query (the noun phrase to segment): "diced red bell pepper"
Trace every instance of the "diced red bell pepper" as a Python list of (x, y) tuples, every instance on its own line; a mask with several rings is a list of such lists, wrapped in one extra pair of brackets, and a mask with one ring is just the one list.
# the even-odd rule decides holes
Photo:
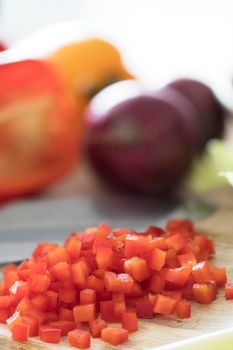
[(179, 254), (177, 257), (178, 261), (179, 261), (181, 266), (193, 266), (197, 264), (197, 261), (195, 256), (193, 252), (191, 251), (188, 252), (183, 254)]
[(76, 328), (76, 324), (72, 321), (64, 320), (56, 320), (58, 321), (54, 321), (48, 322), (48, 325), (59, 329), (61, 330), (61, 336), (66, 336), (68, 333)]
[(120, 293), (130, 293), (132, 289), (134, 281), (130, 275), (126, 273), (116, 274), (112, 272), (108, 271), (106, 271), (104, 277), (104, 282), (106, 290), (113, 292)]
[(186, 246), (188, 242), (187, 238), (182, 235), (183, 234), (177, 233), (176, 233), (167, 238), (166, 241), (168, 248), (175, 249), (177, 251), (179, 251)]
[(192, 221), (190, 220), (175, 219), (171, 219), (167, 222), (166, 226), (166, 230), (170, 231), (174, 231), (185, 230), (192, 232), (194, 228), (193, 225)]
[(167, 242), (166, 244), (166, 239), (163, 237), (157, 237), (155, 238), (151, 241), (152, 248), (153, 247), (157, 247), (157, 248), (162, 250), (165, 251), (168, 249)]
[(144, 233), (146, 235), (151, 235), (152, 237), (152, 238), (161, 236), (162, 235), (165, 233), (164, 230), (158, 227), (154, 226), (149, 226)]
[(140, 297), (144, 295), (145, 293), (145, 292), (142, 287), (141, 284), (135, 281), (134, 280), (133, 286), (130, 292), (128, 293), (124, 293), (127, 295), (125, 296), (134, 297)]
[(58, 280), (62, 281), (66, 280), (70, 280), (71, 278), (71, 271), (70, 266), (65, 260), (64, 262), (60, 262), (54, 265), (53, 265), (52, 269), (52, 273), (54, 277)]
[(159, 294), (156, 299), (155, 302), (154, 308), (153, 309), (154, 313), (156, 313), (164, 315), (170, 315), (174, 313), (176, 307), (177, 301), (177, 300), (171, 297)]
[(78, 305), (73, 308), (74, 321), (77, 323), (80, 322), (88, 322), (93, 321), (96, 317), (96, 308), (94, 303), (91, 304), (79, 305)]
[(152, 304), (147, 296), (141, 298), (138, 298), (136, 301), (136, 313), (139, 319), (140, 318), (147, 318), (145, 319), (153, 318), (153, 304)]
[(68, 259), (68, 254), (65, 248), (60, 246), (58, 247), (57, 247), (50, 252), (49, 253), (47, 257), (50, 265), (51, 266), (58, 264), (60, 262), (66, 262), (70, 259)]
[(82, 261), (78, 261), (78, 262), (72, 265), (71, 266), (72, 281), (77, 287), (81, 288), (85, 285), (86, 279), (88, 275), (87, 271)]
[(121, 293), (112, 293), (112, 299), (114, 303), (114, 318), (117, 320), (121, 319), (122, 315), (126, 310), (125, 297), (125, 295)]
[(76, 347), (80, 349), (85, 349), (90, 348), (90, 341), (91, 343), (90, 333), (86, 331), (77, 329), (68, 333), (68, 341), (70, 345)]
[(233, 283), (227, 283), (225, 286), (225, 299), (228, 300), (233, 300)]
[(48, 276), (46, 275), (37, 274), (33, 276), (32, 276), (29, 281), (29, 288), (31, 292), (42, 293), (46, 292), (49, 286), (50, 282), (50, 280)]
[(25, 297), (28, 297), (29, 295), (29, 287), (27, 282), (23, 281), (16, 281), (9, 289), (11, 293), (15, 296), (15, 300), (17, 303)]
[(129, 333), (126, 329), (120, 328), (116, 328), (108, 327), (101, 330), (101, 339), (106, 342), (110, 344), (115, 346), (120, 344), (128, 340), (128, 333)]
[(209, 283), (209, 282), (214, 280), (214, 276), (213, 273), (210, 268), (208, 263), (204, 261), (197, 264), (192, 267), (192, 274), (197, 284), (198, 283)]
[(47, 311), (49, 312), (45, 312), (45, 323), (51, 322), (52, 321), (56, 321), (58, 320), (58, 316), (56, 311)]
[(85, 287), (86, 285), (86, 288), (92, 289), (99, 293), (102, 293), (104, 290), (104, 284), (103, 280), (98, 278), (93, 275), (91, 275), (87, 277)]
[(204, 283), (200, 284), (195, 283), (193, 286), (193, 292), (194, 298), (198, 303), (205, 304), (209, 304), (216, 299), (216, 284), (214, 283)]
[(140, 256), (143, 253), (149, 251), (150, 247), (150, 243), (148, 238), (141, 235), (127, 235), (125, 239), (125, 243), (124, 256), (128, 259), (136, 256)]
[(41, 325), (39, 329), (39, 334), (40, 340), (44, 341), (42, 342), (57, 344), (60, 342), (61, 334), (61, 329), (56, 328), (48, 325)]
[(61, 288), (63, 289), (59, 289), (58, 294), (58, 299), (66, 303), (71, 303), (76, 302), (77, 298), (77, 290), (75, 289), (69, 289)]
[(171, 297), (172, 298), (178, 301), (180, 301), (182, 297), (182, 293), (179, 291), (166, 291), (166, 290), (162, 292), (162, 295)]
[(45, 294), (47, 298), (48, 302), (48, 311), (54, 310), (57, 304), (58, 298), (58, 293), (52, 290), (47, 290)]
[(82, 256), (85, 257), (86, 261), (87, 261), (91, 269), (91, 271), (92, 271), (98, 268), (95, 258), (95, 256), (93, 252), (91, 251), (93, 250), (81, 250), (80, 253), (81, 258)]
[(148, 285), (148, 289), (150, 292), (157, 293), (161, 293), (165, 286), (165, 281), (163, 277), (157, 272), (154, 272), (150, 278), (149, 281)]
[(95, 235), (96, 233), (96, 237), (102, 237), (107, 238), (108, 236), (112, 231), (112, 227), (108, 225), (104, 224), (99, 224), (99, 227), (98, 225)]
[(96, 259), (95, 257), (98, 267), (98, 268), (103, 269), (101, 268), (105, 269), (110, 267), (112, 263), (113, 259), (113, 253), (112, 248), (104, 247), (99, 247), (96, 253)]
[(68, 254), (71, 262), (73, 263), (77, 261), (80, 255), (81, 248), (82, 244), (78, 237), (70, 237), (68, 241), (66, 242), (65, 247)]
[(130, 332), (133, 332), (137, 330), (138, 328), (138, 320), (137, 316), (135, 312), (124, 312), (122, 315), (122, 327)]
[(102, 329), (106, 328), (107, 326), (107, 324), (103, 319), (99, 318), (97, 319), (96, 319), (90, 322), (90, 332), (93, 338), (99, 338), (101, 337), (101, 333)]
[(25, 315), (26, 316), (22, 316), (23, 323), (28, 324), (29, 326), (29, 337), (34, 337), (38, 336), (38, 321), (32, 317)]
[(114, 307), (114, 303), (113, 300), (108, 300), (104, 301), (101, 301), (100, 304), (100, 311), (101, 317), (104, 321), (109, 322), (114, 321), (115, 313)]
[(0, 309), (7, 309), (12, 306), (15, 302), (15, 296), (13, 295), (7, 295), (3, 296), (0, 296)]
[(31, 302), (33, 303), (36, 308), (44, 312), (48, 310), (48, 299), (46, 295), (44, 294), (39, 294), (35, 296), (36, 297), (31, 298)]
[(73, 312), (73, 311), (69, 309), (64, 307), (60, 307), (58, 312), (58, 316), (59, 320), (65, 320), (74, 321)]
[(172, 287), (183, 287), (188, 280), (189, 277), (191, 273), (191, 267), (179, 267), (181, 268), (168, 269), (165, 275), (165, 280), (166, 284)]
[(187, 300), (183, 299), (182, 299), (177, 303), (176, 308), (176, 314), (178, 318), (182, 319), (191, 317), (191, 305)]
[(214, 266), (209, 266), (213, 275), (213, 278), (215, 282), (219, 285), (223, 285), (227, 282), (227, 278), (226, 269), (224, 268), (218, 268)]
[(27, 341), (29, 337), (30, 327), (28, 324), (22, 323), (15, 323), (13, 326), (12, 332), (12, 336), (13, 340), (18, 341)]
[(47, 270), (47, 263), (45, 262), (31, 262), (33, 263), (29, 264), (29, 270), (31, 275), (38, 274), (46, 274)]
[(10, 317), (10, 313), (8, 309), (0, 309), (0, 323), (5, 323), (8, 318)]
[(80, 291), (80, 304), (88, 304), (95, 303), (96, 301), (96, 291), (92, 289), (87, 288)]
[(129, 274), (135, 280), (139, 282), (141, 282), (149, 277), (150, 273), (148, 269), (147, 263), (146, 260), (143, 259), (138, 257), (134, 257), (129, 259), (124, 262), (124, 268), (125, 272)]
[(148, 258), (148, 266), (152, 269), (156, 270), (160, 270), (165, 264), (166, 256), (166, 252), (156, 247), (149, 253)]

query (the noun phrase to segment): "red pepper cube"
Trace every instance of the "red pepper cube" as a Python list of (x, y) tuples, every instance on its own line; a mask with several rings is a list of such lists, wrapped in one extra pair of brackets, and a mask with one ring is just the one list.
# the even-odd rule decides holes
[(156, 247), (149, 253), (148, 261), (148, 265), (151, 269), (156, 270), (160, 270), (165, 264), (166, 256), (166, 252)]
[(166, 239), (166, 241), (168, 248), (175, 249), (173, 250), (179, 251), (183, 248), (188, 244), (188, 239), (181, 234), (180, 233), (176, 233)]
[(120, 344), (128, 340), (128, 336), (129, 332), (126, 330), (122, 328), (116, 328), (108, 327), (101, 330), (101, 339), (106, 342), (110, 344), (115, 346)]
[(67, 336), (68, 333), (76, 328), (76, 326), (74, 322), (73, 321), (63, 320), (59, 320), (55, 321), (52, 321), (48, 323), (49, 326), (57, 328), (61, 330), (61, 336)]
[(34, 262), (30, 264), (29, 263), (29, 267), (30, 275), (39, 274), (46, 274), (47, 270), (47, 263), (45, 262)]
[(154, 238), (151, 242), (152, 246), (155, 247), (156, 247), (161, 250), (166, 251), (168, 248), (166, 241), (167, 240), (163, 237), (158, 237)]
[(164, 291), (163, 290), (162, 295), (171, 297), (172, 298), (178, 301), (180, 301), (182, 297), (182, 293), (179, 291)]
[(197, 261), (195, 256), (193, 252), (191, 251), (183, 254), (179, 254), (177, 257), (178, 260), (181, 266), (185, 267), (186, 266), (193, 266), (197, 264)]
[(6, 323), (7, 320), (10, 316), (10, 311), (7, 309), (0, 309), (0, 323)]
[(138, 329), (138, 320), (137, 316), (135, 312), (124, 312), (122, 315), (122, 327), (130, 332), (137, 331)]
[(95, 237), (92, 248), (92, 251), (94, 254), (98, 254), (97, 253), (100, 249), (105, 248), (112, 249), (112, 244), (110, 240), (106, 238), (100, 237)]
[(138, 298), (136, 301), (136, 313), (138, 317), (139, 318), (143, 318), (148, 319), (153, 318), (153, 303), (149, 300), (148, 296), (144, 296), (146, 297)]
[(214, 283), (207, 283), (197, 284), (197, 283), (193, 285), (193, 292), (194, 298), (198, 303), (205, 304), (209, 304), (216, 299), (216, 291), (217, 293), (216, 284)]
[(111, 266), (113, 261), (113, 253), (112, 248), (105, 247), (101, 247), (97, 249), (96, 256), (95, 258), (98, 266), (98, 268), (103, 269), (101, 268), (105, 269)]
[(92, 337), (95, 338), (99, 338), (101, 337), (101, 333), (102, 329), (106, 328), (107, 326), (107, 324), (103, 319), (99, 318), (98, 319), (91, 321), (89, 325), (90, 327), (90, 332)]
[(53, 321), (57, 321), (58, 319), (57, 312), (55, 311), (49, 311), (45, 313), (45, 322), (47, 323)]
[(9, 317), (6, 321), (8, 327), (11, 332), (13, 331), (13, 328), (14, 324), (19, 323), (24, 323), (23, 320), (24, 319), (20, 316), (20, 312), (16, 311), (14, 314)]
[(126, 296), (131, 297), (140, 297), (144, 295), (146, 293), (143, 290), (143, 289), (140, 284), (141, 283), (139, 283), (135, 281), (134, 280), (133, 286), (130, 292), (131, 293), (126, 293)]
[(31, 301), (36, 308), (44, 312), (48, 310), (48, 299), (46, 295), (47, 294), (39, 294), (34, 297), (32, 299), (31, 297)]
[(178, 318), (182, 319), (191, 317), (191, 305), (187, 300), (183, 299), (182, 299), (177, 303), (176, 308), (176, 314)]
[(62, 288), (58, 290), (58, 299), (63, 302), (68, 303), (68, 304), (76, 302), (77, 298), (77, 293), (76, 289), (68, 289)]
[(11, 270), (7, 271), (4, 275), (4, 282), (7, 289), (9, 289), (18, 279), (19, 281), (19, 278), (18, 271), (14, 270)]
[(0, 296), (0, 309), (7, 309), (13, 305), (15, 301), (15, 296), (13, 295), (3, 295), (5, 296)]
[(94, 303), (90, 304), (82, 305), (78, 305), (73, 308), (74, 321), (77, 323), (80, 322), (88, 322), (93, 321), (96, 317), (96, 308)]
[(96, 232), (96, 236), (103, 237), (108, 237), (108, 236), (112, 231), (112, 227), (105, 224), (100, 224), (97, 228)]
[(58, 293), (54, 291), (50, 290), (48, 290), (45, 294), (47, 298), (48, 302), (48, 311), (54, 310), (56, 307), (58, 299)]
[(88, 304), (95, 303), (96, 301), (96, 291), (93, 289), (87, 288), (80, 291), (80, 304)]
[(172, 268), (168, 269), (165, 275), (165, 283), (171, 287), (183, 287), (191, 274), (191, 267), (181, 267), (179, 268)]
[(46, 275), (37, 274), (37, 275), (32, 276), (29, 281), (29, 288), (31, 292), (39, 293), (43, 293), (47, 291), (48, 287), (49, 287), (50, 281), (49, 277)]
[(115, 312), (114, 308), (114, 304), (113, 300), (107, 300), (105, 301), (101, 301), (100, 304), (100, 310), (101, 318), (107, 322), (110, 322), (114, 320), (114, 312)]
[(34, 337), (38, 336), (38, 321), (32, 317), (25, 315), (26, 316), (22, 316), (23, 323), (28, 324), (29, 326), (29, 337)]
[(214, 280), (214, 276), (210, 268), (208, 263), (204, 261), (197, 264), (192, 267), (192, 274), (197, 284), (198, 283), (209, 283), (209, 282)]
[(86, 280), (87, 276), (88, 276), (87, 271), (82, 261), (78, 261), (78, 262), (72, 265), (71, 266), (72, 282), (77, 286), (81, 288), (85, 285)]
[(59, 320), (65, 320), (74, 321), (73, 312), (73, 311), (69, 309), (64, 307), (60, 307), (58, 312), (58, 316)]
[(143, 259), (138, 257), (132, 257), (124, 262), (124, 268), (125, 272), (129, 274), (135, 280), (139, 282), (141, 282), (149, 277), (150, 274), (148, 268), (146, 260)]
[(148, 237), (144, 237), (141, 235), (134, 235), (130, 234), (126, 236), (125, 241), (124, 257), (128, 259), (131, 258), (135, 256), (140, 256), (141, 253), (148, 252), (150, 249), (150, 243)]
[(154, 273), (153, 273), (149, 280), (148, 286), (148, 290), (153, 293), (161, 293), (165, 286), (165, 282), (164, 278), (158, 273), (156, 272)]
[(104, 282), (106, 290), (118, 293), (122, 293), (127, 294), (125, 293), (130, 293), (132, 289), (134, 281), (130, 275), (126, 273), (116, 274), (112, 272), (106, 271), (104, 277)]
[(93, 275), (89, 275), (91, 276), (88, 276), (86, 280), (86, 284), (85, 284), (88, 289), (92, 289), (99, 293), (102, 293), (104, 290), (104, 284), (103, 280), (98, 278)]
[(227, 278), (226, 269), (224, 268), (218, 268), (214, 266), (210, 266), (210, 268), (214, 278), (213, 278), (215, 282), (219, 285), (223, 285), (227, 282)]
[(12, 336), (13, 340), (18, 341), (27, 341), (29, 337), (29, 334), (30, 328), (28, 324), (20, 323), (15, 323), (13, 326), (12, 332)]
[(166, 225), (166, 230), (170, 231), (174, 231), (185, 230), (191, 232), (192, 232), (194, 228), (193, 226), (193, 222), (191, 220), (183, 219), (169, 219)]
[(124, 294), (120, 293), (112, 293), (112, 299), (114, 303), (114, 319), (119, 320), (121, 320), (122, 314), (126, 311), (125, 296)]
[(76, 262), (78, 259), (79, 258), (82, 245), (81, 241), (76, 237), (70, 237), (66, 243), (65, 246), (67, 252), (71, 261), (72, 262)]
[(98, 267), (96, 262), (94, 252), (93, 254), (92, 250), (81, 250), (80, 255), (80, 256), (85, 258), (87, 262), (90, 267), (91, 271), (93, 271), (97, 269)]
[(158, 227), (154, 226), (149, 226), (146, 230), (144, 234), (152, 236), (153, 238), (156, 237), (163, 235), (165, 233), (164, 230)]
[[(204, 250), (209, 247), (208, 239), (209, 238), (203, 235), (196, 234), (194, 237), (194, 242), (197, 243), (197, 244), (201, 250)], [(209, 249), (208, 250), (209, 252)]]
[(76, 329), (68, 333), (68, 341), (70, 345), (76, 347), (80, 349), (85, 349), (90, 348), (90, 341), (91, 343), (90, 333), (86, 331)]
[(60, 262), (54, 265), (53, 266), (51, 270), (53, 275), (56, 279), (60, 281), (69, 280), (71, 279), (71, 269), (69, 264), (65, 261), (61, 262)]
[(39, 334), (40, 340), (44, 341), (42, 342), (57, 344), (60, 342), (61, 334), (61, 329), (56, 328), (48, 325), (42, 325), (41, 327), (40, 325)]
[(233, 300), (233, 283), (227, 283), (225, 286), (225, 299), (228, 300)]
[(23, 281), (17, 281), (10, 287), (9, 291), (15, 296), (15, 300), (17, 303), (23, 299), (24, 297), (28, 297), (29, 295), (29, 287), (27, 282)]
[(153, 309), (154, 313), (156, 313), (164, 315), (170, 315), (174, 313), (176, 307), (177, 301), (177, 300), (168, 296), (166, 296), (159, 294), (156, 299), (155, 302), (154, 308)]
[(58, 247), (57, 247), (50, 252), (49, 252), (47, 256), (50, 266), (56, 265), (57, 263), (66, 261), (67, 263), (68, 259), (68, 254), (65, 248), (60, 246)]

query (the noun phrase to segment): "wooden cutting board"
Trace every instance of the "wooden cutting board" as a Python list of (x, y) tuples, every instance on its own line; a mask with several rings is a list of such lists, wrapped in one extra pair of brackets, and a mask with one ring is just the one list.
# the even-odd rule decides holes
[[(128, 342), (118, 347), (119, 350), (136, 349), (141, 350), (159, 346), (200, 335), (204, 333), (210, 333), (233, 325), (233, 301), (225, 301), (223, 290), (218, 293), (217, 300), (210, 305), (200, 305), (193, 302), (192, 313), (192, 317), (187, 320), (179, 320), (174, 317), (165, 318), (157, 316), (152, 320), (146, 320), (140, 321), (139, 331), (130, 335)], [(200, 232), (205, 233), (215, 240), (216, 244), (216, 256), (212, 261), (217, 265), (221, 267), (227, 267), (228, 279), (233, 282), (233, 195), (232, 198), (232, 207), (228, 202), (226, 206), (222, 203), (218, 210), (201, 221), (196, 222), (196, 229)], [(61, 350), (66, 350), (71, 349), (64, 340), (60, 345), (49, 345), (41, 342), (36, 338), (25, 343), (14, 342), (10, 339), (8, 331), (3, 324), (0, 328), (0, 350), (50, 350), (54, 349)], [(100, 340), (92, 340), (92, 344), (91, 349), (99, 350), (114, 349), (115, 347), (110, 346)]]

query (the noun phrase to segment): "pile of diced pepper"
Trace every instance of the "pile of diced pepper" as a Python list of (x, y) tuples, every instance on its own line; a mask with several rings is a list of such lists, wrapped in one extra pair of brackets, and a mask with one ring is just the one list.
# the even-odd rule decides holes
[(72, 233), (62, 245), (45, 242), (38, 245), (29, 260), (23, 261), (20, 266), (8, 265), (3, 269), (4, 278), (0, 285), (0, 322), (7, 324), (12, 334), (12, 338), (17, 341), (25, 341), (30, 337), (39, 336), (42, 341), (49, 343), (59, 343), (61, 337), (66, 336), (69, 344), (81, 349), (90, 348), (91, 337), (100, 339), (115, 346), (128, 340), (129, 333), (138, 330), (138, 319), (152, 318), (156, 315), (173, 315), (181, 319), (189, 318), (191, 314), (191, 300), (207, 305), (216, 299), (217, 288), (225, 284), (225, 299), (233, 299), (233, 284), (227, 284), (226, 268), (217, 268), (208, 262), (210, 257), (215, 253), (214, 242), (204, 235), (194, 231), (193, 223), (189, 220), (168, 220), (165, 230), (151, 225), (145, 232), (137, 232), (131, 229), (114, 229), (102, 223), (96, 228), (89, 228), (82, 232)]

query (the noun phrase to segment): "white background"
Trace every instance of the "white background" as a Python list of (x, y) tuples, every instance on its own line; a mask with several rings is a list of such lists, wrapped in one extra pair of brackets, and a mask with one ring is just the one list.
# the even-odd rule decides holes
[(12, 45), (33, 31), (45, 25), (63, 21), (83, 21), (88, 26), (94, 28), (116, 44), (120, 48), (129, 67), (136, 74), (146, 83), (155, 88), (176, 77), (183, 76), (189, 76), (201, 79), (209, 83), (224, 102), (233, 109), (233, 89), (232, 85), (233, 75), (233, 0), (84, 0), (2, 0), (0, 11), (0, 36)]

